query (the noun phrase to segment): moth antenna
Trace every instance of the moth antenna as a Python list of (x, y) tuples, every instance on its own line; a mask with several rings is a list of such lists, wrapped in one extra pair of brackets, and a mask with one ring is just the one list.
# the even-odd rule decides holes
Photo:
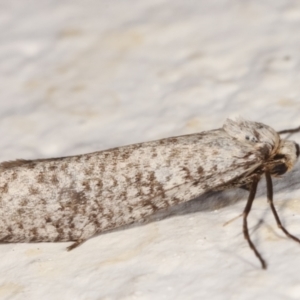
[(293, 129), (289, 129), (276, 132), (279, 134), (288, 134), (286, 133), (292, 134), (300, 132), (300, 126), (298, 127)]

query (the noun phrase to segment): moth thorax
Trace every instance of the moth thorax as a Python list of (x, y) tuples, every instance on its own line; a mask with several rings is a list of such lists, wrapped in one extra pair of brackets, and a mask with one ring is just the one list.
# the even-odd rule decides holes
[(275, 154), (272, 158), (270, 162), (269, 167), (270, 171), (273, 176), (279, 176), (291, 170), (297, 161), (297, 160), (299, 156), (299, 146), (296, 142), (286, 140), (282, 140), (278, 149)]

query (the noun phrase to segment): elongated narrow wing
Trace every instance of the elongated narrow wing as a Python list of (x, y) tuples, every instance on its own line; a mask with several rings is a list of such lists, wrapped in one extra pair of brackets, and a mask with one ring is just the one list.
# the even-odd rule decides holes
[(61, 241), (85, 239), (99, 232), (144, 219), (156, 210), (189, 200), (207, 191), (223, 186), (242, 176), (246, 176), (262, 164), (264, 154), (259, 151), (250, 143), (244, 143), (228, 134), (223, 129), (138, 144), (77, 156), (53, 159), (26, 161), (22, 160), (0, 164), (1, 215), (0, 222), (0, 240), (9, 242), (24, 241)]

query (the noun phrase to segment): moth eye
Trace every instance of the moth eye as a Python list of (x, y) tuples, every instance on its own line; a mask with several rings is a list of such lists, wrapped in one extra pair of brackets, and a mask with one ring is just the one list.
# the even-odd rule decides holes
[(288, 169), (289, 168), (285, 165), (287, 164), (281, 163), (277, 165), (272, 168), (271, 173), (274, 175), (283, 175)]
[(249, 136), (245, 136), (246, 141), (247, 140), (250, 140), (250, 137)]

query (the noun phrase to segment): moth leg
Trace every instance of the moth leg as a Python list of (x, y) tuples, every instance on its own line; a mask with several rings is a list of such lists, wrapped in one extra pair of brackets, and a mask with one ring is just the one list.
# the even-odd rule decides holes
[(95, 227), (93, 222), (89, 223), (84, 227), (84, 231), (82, 233), (78, 238), (78, 239), (74, 241), (75, 242), (68, 247), (67, 246), (67, 251), (70, 251), (79, 246), (92, 237), (96, 234), (96, 232)]
[(255, 177), (251, 185), (250, 191), (247, 202), (246, 206), (243, 212), (243, 231), (244, 237), (247, 241), (250, 247), (254, 252), (256, 256), (259, 260), (263, 269), (266, 269), (267, 266), (266, 263), (254, 245), (250, 238), (249, 234), (247, 221), (247, 217), (251, 209), (253, 201), (254, 201), (258, 183), (258, 178)]
[(277, 224), (278, 228), (279, 228), (290, 238), (300, 243), (300, 239), (289, 233), (283, 226), (278, 215), (273, 202), (273, 188), (271, 176), (269, 172), (267, 171), (266, 170), (265, 174), (267, 186), (267, 195), (268, 203), (269, 203), (273, 214)]
[(69, 251), (73, 250), (73, 249), (78, 247), (80, 245), (84, 243), (87, 239), (80, 239), (76, 241), (65, 249), (67, 249), (67, 251)]
[(289, 129), (276, 132), (279, 134), (283, 134), (290, 133), (290, 134), (300, 132), (300, 126), (298, 127), (293, 129)]
[(239, 218), (243, 216), (243, 213), (239, 215), (224, 223), (223, 225), (224, 227), (231, 223)]

